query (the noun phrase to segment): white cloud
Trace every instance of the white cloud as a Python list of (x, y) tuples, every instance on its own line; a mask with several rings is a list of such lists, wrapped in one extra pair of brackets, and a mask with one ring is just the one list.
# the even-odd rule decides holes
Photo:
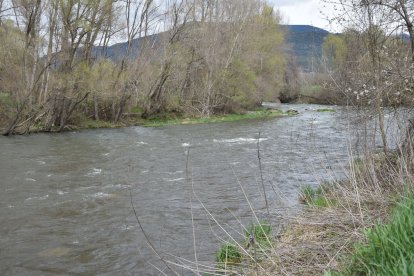
[(268, 2), (273, 5), (280, 10), (283, 17), (287, 24), (298, 25), (311, 25), (325, 29), (331, 31), (336, 32), (338, 31), (338, 27), (330, 25), (328, 19), (333, 13), (333, 5), (329, 4), (323, 3), (319, 0), (272, 0)]
[(269, 0), (268, 2), (271, 4), (278, 6), (278, 7), (293, 6), (307, 2), (311, 1), (313, 0), (293, 0), (295, 1), (289, 0)]

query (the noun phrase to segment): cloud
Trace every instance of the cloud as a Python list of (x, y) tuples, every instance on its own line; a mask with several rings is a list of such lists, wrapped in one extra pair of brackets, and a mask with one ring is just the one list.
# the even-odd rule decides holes
[(325, 29), (330, 31), (337, 32), (337, 27), (330, 25), (327, 19), (327, 15), (333, 14), (333, 5), (324, 2), (320, 0), (271, 0), (267, 3), (269, 3), (279, 10), (281, 12), (284, 23), (295, 25), (311, 25)]
[(308, 2), (313, 1), (311, 0), (269, 0), (268, 2), (271, 4), (276, 6), (277, 7), (295, 6), (298, 5)]

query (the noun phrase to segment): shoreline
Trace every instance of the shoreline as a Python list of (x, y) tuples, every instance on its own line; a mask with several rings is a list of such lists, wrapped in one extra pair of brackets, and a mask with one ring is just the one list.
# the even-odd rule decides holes
[[(355, 173), (349, 180), (319, 185), (312, 194), (310, 199), (306, 197), (306, 189), (302, 189), (297, 198), (305, 205), (303, 211), (295, 217), (284, 222), (274, 244), (274, 249), (269, 259), (265, 261), (266, 269), (262, 275), (339, 275), (354, 275), (355, 271), (384, 271), (396, 265), (393, 254), (393, 249), (378, 247), (375, 241), (380, 240), (387, 240), (396, 235), (392, 229), (404, 229), (408, 231), (409, 227), (395, 219), (396, 215), (396, 208), (408, 200), (414, 201), (413, 183), (410, 175), (399, 174), (395, 176), (395, 168), (406, 161), (407, 156), (392, 151), (387, 157), (383, 153), (366, 155), (363, 161), (358, 158), (353, 159), (348, 170)], [(382, 262), (372, 256), (376, 255), (387, 256), (388, 263), (381, 267), (377, 264)], [(378, 183), (370, 183), (369, 174), (374, 174), (381, 177)], [(414, 250), (402, 252), (407, 255), (414, 254)], [(377, 266), (369, 265), (376, 260)]]
[[(146, 127), (159, 127), (175, 125), (188, 125), (203, 124), (227, 122), (232, 122), (246, 120), (263, 120), (281, 117), (297, 115), (299, 113), (291, 112), (285, 112), (279, 109), (261, 109), (257, 110), (253, 110), (242, 114), (235, 114), (213, 115), (209, 117), (198, 117), (178, 116), (171, 114), (166, 114), (164, 118), (160, 117), (157, 117), (149, 119), (142, 119), (138, 113), (132, 116), (130, 115), (119, 122), (115, 123), (110, 121), (85, 119), (76, 124), (68, 124), (62, 131), (58, 129), (53, 129), (50, 131), (45, 131), (40, 127), (31, 129), (26, 133), (17, 133), (13, 135), (20, 135), (42, 133), (63, 133), (69, 131), (96, 129), (112, 129), (137, 126)], [(0, 133), (3, 133), (5, 128), (0, 128)]]

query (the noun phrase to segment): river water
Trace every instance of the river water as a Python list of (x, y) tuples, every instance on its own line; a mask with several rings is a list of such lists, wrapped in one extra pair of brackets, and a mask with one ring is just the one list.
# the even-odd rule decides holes
[[(214, 254), (222, 240), (232, 239), (224, 234), (223, 229), (237, 240), (243, 241), (241, 224), (246, 225), (254, 220), (253, 211), (260, 220), (267, 217), (258, 159), (257, 142), (260, 134), (260, 152), (262, 171), (272, 224), (276, 233), (278, 223), (299, 210), (298, 189), (303, 184), (316, 185), (322, 181), (342, 177), (348, 154), (348, 121), (343, 112), (316, 112), (314, 105), (283, 106), (299, 110), (299, 116), (278, 118), (262, 121), (254, 120), (203, 125), (185, 125), (156, 128), (135, 127), (119, 129), (90, 130), (57, 134), (41, 134), (0, 138), (0, 275), (50, 275), (54, 274), (121, 275), (158, 275), (165, 267), (149, 247), (137, 221), (137, 217), (154, 248), (168, 261), (189, 264), (197, 259), (200, 264), (214, 264)], [(188, 270), (175, 266), (178, 273), (187, 274)]]

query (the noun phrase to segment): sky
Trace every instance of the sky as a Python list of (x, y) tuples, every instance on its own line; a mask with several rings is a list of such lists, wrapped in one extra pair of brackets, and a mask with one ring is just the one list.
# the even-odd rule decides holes
[(332, 4), (326, 4), (319, 0), (269, 0), (269, 3), (273, 5), (281, 11), (284, 20), (286, 24), (299, 25), (311, 25), (325, 29), (329, 31), (336, 32), (338, 27), (332, 26), (326, 18), (332, 15), (334, 10)]

